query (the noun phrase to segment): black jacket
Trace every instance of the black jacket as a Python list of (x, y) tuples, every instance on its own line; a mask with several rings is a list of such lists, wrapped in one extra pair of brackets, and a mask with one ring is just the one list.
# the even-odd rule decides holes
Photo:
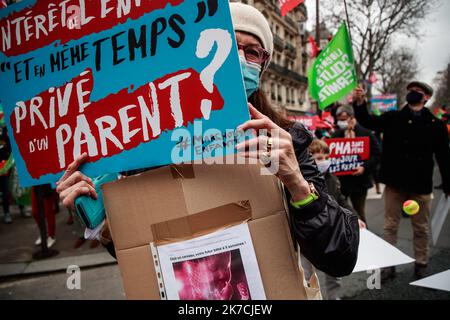
[(328, 173), (325, 174), (325, 179), (327, 188), (329, 195), (335, 199), (340, 206), (349, 210), (357, 214), (355, 210), (349, 203), (346, 196), (345, 197), (341, 190), (341, 185), (340, 181), (337, 177), (332, 174), (328, 172)]
[[(297, 209), (290, 205), (290, 222), (294, 238), (299, 243), (302, 254), (318, 269), (333, 277), (341, 277), (351, 274), (356, 264), (359, 242), (359, 231), (358, 218), (356, 214), (340, 206), (328, 193), (325, 181), (318, 169), (308, 149), (313, 137), (303, 125), (296, 123), (289, 131), (292, 137), (296, 154), (302, 174), (307, 181), (313, 183), (321, 197), (307, 207)], [(286, 191), (289, 204), (291, 195)]]
[(434, 116), (428, 109), (424, 108), (418, 115), (414, 114), (408, 106), (404, 107), (401, 111), (394, 111), (386, 113), (379, 117), (371, 116), (367, 109), (367, 104), (360, 106), (354, 105), (356, 117), (360, 124), (369, 129), (383, 133), (383, 148), (381, 161), (380, 180), (387, 185), (405, 193), (422, 194), (431, 194), (433, 189), (433, 179), (434, 162), (433, 155), (435, 156), (442, 176), (444, 192), (450, 193), (450, 154), (449, 139), (445, 125)]
[[(352, 193), (357, 193), (365, 191), (373, 187), (373, 184), (371, 178), (371, 174), (374, 173), (378, 162), (380, 162), (381, 148), (376, 138), (372, 132), (357, 124), (355, 127), (355, 137), (370, 137), (370, 156), (369, 160), (365, 161), (363, 166), (365, 170), (364, 174), (360, 176), (343, 176), (339, 178), (341, 182), (341, 187), (342, 191), (345, 195), (349, 195)], [(333, 138), (345, 138), (345, 130), (339, 130), (334, 133)]]

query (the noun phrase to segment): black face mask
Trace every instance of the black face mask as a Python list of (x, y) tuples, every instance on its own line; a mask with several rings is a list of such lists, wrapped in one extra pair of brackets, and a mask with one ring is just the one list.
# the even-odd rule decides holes
[(408, 93), (406, 99), (409, 105), (417, 105), (421, 103), (424, 97), (425, 96), (421, 93), (413, 90)]

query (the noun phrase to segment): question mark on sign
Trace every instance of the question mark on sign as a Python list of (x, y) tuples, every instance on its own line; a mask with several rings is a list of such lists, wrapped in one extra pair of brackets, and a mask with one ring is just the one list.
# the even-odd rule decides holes
[(79, 6), (75, 5), (72, 5), (67, 8), (67, 13), (71, 14), (69, 18), (67, 20), (67, 27), (72, 30), (75, 29), (81, 29), (81, 10)]
[[(217, 50), (212, 60), (208, 66), (204, 68), (200, 74), (200, 79), (204, 87), (209, 93), (213, 93), (214, 87), (214, 78), (216, 73), (221, 67), (228, 57), (232, 48), (232, 39), (230, 34), (227, 30), (219, 29), (207, 29), (202, 32), (197, 43), (196, 56), (201, 59), (203, 59), (209, 56), (213, 48), (215, 43), (217, 43)], [(209, 120), (212, 107), (212, 101), (208, 99), (203, 99), (201, 103), (201, 109), (203, 116), (206, 120)]]

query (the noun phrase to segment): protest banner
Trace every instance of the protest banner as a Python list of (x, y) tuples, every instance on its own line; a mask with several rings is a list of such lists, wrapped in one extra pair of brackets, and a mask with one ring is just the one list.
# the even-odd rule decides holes
[(302, 124), (308, 129), (312, 131), (316, 130), (317, 128), (317, 124), (320, 120), (320, 117), (316, 115), (317, 116), (290, 116), (289, 118), (290, 120), (298, 122)]
[(376, 95), (372, 97), (371, 102), (371, 110), (376, 114), (381, 114), (390, 111), (394, 111), (398, 109), (397, 102), (397, 95), (393, 94), (391, 95)]
[(450, 292), (450, 270), (448, 270), (425, 278), (410, 283), (410, 285), (415, 286), (438, 290), (446, 291)]
[(329, 172), (337, 176), (341, 176), (352, 175), (358, 167), (362, 166), (366, 160), (370, 158), (370, 137), (361, 137), (359, 138), (349, 139), (345, 138), (333, 139), (326, 139), (325, 141), (328, 145), (330, 149), (330, 154), (331, 166)]
[(318, 102), (320, 109), (324, 109), (333, 103), (340, 100), (357, 87), (358, 83), (353, 54), (352, 46), (347, 27), (344, 22), (340, 27), (337, 33), (326, 48), (320, 54), (315, 61), (313, 65), (309, 70), (308, 75), (309, 89), (311, 97)]
[[(89, 176), (174, 163), (173, 150), (185, 135), (194, 136), (202, 148), (203, 133), (211, 130), (221, 137), (249, 119), (249, 115), (228, 1), (202, 0), (194, 1), (176, 0), (146, 1), (130, 0), (88, 1), (84, 0), (44, 1), (27, 0), (0, 10), (0, 76), (2, 83), (0, 94), (21, 184), (27, 186), (56, 181), (73, 159), (85, 152), (89, 155), (88, 163), (81, 169)], [(181, 159), (187, 161), (203, 158), (203, 154), (188, 152)], [(224, 153), (234, 152), (234, 148), (227, 148)], [(182, 129), (186, 134), (174, 134)], [(198, 122), (200, 129), (194, 130)]]

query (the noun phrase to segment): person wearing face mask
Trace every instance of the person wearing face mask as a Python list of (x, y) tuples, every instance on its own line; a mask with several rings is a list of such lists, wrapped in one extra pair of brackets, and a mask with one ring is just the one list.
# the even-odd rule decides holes
[(329, 172), (331, 165), (330, 154), (330, 150), (326, 142), (322, 141), (324, 140), (315, 139), (309, 147), (309, 150), (316, 163), (317, 166), (322, 175), (324, 176), (329, 194), (337, 201), (339, 205), (351, 211), (357, 213), (354, 209), (348, 202), (346, 198), (341, 191), (341, 185), (338, 178)]
[[(333, 197), (340, 206), (357, 214), (355, 210), (349, 203), (341, 191), (341, 184), (338, 178), (329, 172), (331, 164), (330, 155), (330, 150), (327, 143), (322, 140), (315, 139), (308, 148), (317, 165), (319, 170), (323, 175), (325, 179), (328, 191), (331, 197)], [(326, 293), (328, 300), (341, 300), (341, 279), (327, 275), (326, 274), (325, 283)], [(359, 220), (359, 225), (361, 229), (366, 228), (366, 224), (361, 220)], [(302, 262), (304, 269), (307, 270), (309, 266), (307, 266)]]
[(348, 105), (339, 107), (336, 113), (338, 130), (333, 134), (333, 138), (349, 138), (370, 137), (370, 158), (357, 168), (353, 174), (348, 176), (343, 176), (339, 178), (342, 186), (341, 189), (346, 198), (350, 198), (352, 205), (358, 213), (360, 219), (367, 223), (365, 208), (366, 201), (368, 190), (373, 187), (371, 175), (375, 170), (381, 154), (381, 148), (375, 136), (368, 130), (359, 125), (355, 118), (354, 108)]
[[(235, 147), (241, 156), (270, 159), (279, 159), (278, 170), (275, 174), (285, 186), (289, 207), (289, 214), (293, 235), (300, 247), (303, 254), (319, 269), (333, 276), (345, 276), (352, 272), (356, 264), (359, 241), (358, 219), (354, 213), (341, 207), (328, 195), (325, 182), (314, 161), (308, 151), (308, 147), (312, 141), (312, 136), (304, 126), (289, 120), (272, 108), (260, 87), (261, 77), (269, 65), (274, 49), (273, 36), (268, 22), (261, 12), (251, 6), (239, 3), (229, 3), (235, 30), (244, 84), (249, 104), (249, 109), (252, 119), (241, 125), (238, 129), (244, 131), (266, 129), (269, 134), (273, 130), (277, 132), (276, 136), (260, 135)], [(78, 196), (86, 194), (94, 198), (98, 197), (89, 178), (77, 170), (86, 160), (88, 154), (84, 154), (74, 161), (57, 184), (57, 190), (64, 205), (73, 208), (74, 201)], [(106, 229), (99, 233), (104, 235), (102, 241), (110, 252), (114, 252), (111, 242), (105, 244), (109, 234)], [(258, 152), (248, 152), (254, 145), (263, 146)]]
[[(381, 161), (380, 179), (386, 186), (384, 197), (385, 205), (384, 237), (387, 242), (396, 245), (398, 228), (401, 216), (402, 204), (408, 200), (416, 200), (420, 206), (419, 213), (411, 217), (414, 234), (415, 275), (417, 279), (425, 276), (429, 257), (429, 220), (431, 208), (431, 197), (433, 186), (434, 156), (439, 167), (443, 183), (443, 192), (450, 197), (450, 154), (449, 139), (444, 124), (435, 117), (425, 106), (433, 94), (433, 89), (426, 83), (414, 81), (407, 86), (407, 104), (402, 110), (387, 112), (379, 117), (371, 116), (367, 109), (367, 102), (364, 91), (359, 87), (354, 94), (354, 105), (357, 120), (366, 128), (383, 133), (384, 137)], [(382, 281), (395, 277), (395, 268), (389, 268), (382, 271)]]
[[(341, 190), (341, 184), (339, 180), (335, 175), (331, 174), (329, 170), (331, 166), (330, 154), (330, 150), (326, 142), (322, 140), (315, 139), (309, 147), (309, 151), (314, 159), (319, 170), (325, 179), (326, 183), (327, 189), (331, 197), (333, 197), (340, 206), (352, 212), (357, 213), (355, 209), (348, 201), (346, 197)], [(366, 223), (362, 224), (363, 221), (361, 219), (360, 226)]]

